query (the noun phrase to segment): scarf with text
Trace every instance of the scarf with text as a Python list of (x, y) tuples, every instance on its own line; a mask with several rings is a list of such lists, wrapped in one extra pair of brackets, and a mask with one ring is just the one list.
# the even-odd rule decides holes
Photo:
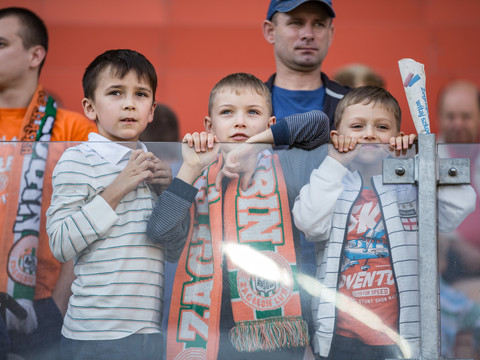
[(6, 204), (6, 214), (2, 239), (2, 249), (7, 250), (0, 255), (0, 263), (3, 269), (7, 269), (8, 281), (0, 283), (0, 291), (7, 292), (15, 298), (33, 300), (36, 278), (37, 252), (39, 236), (42, 194), (45, 169), (48, 151), (48, 143), (50, 139), (57, 111), (56, 104), (53, 98), (47, 95), (39, 85), (27, 109), (23, 120), (21, 132), (18, 139), (22, 143), (17, 143), (12, 149), (14, 159), (8, 183), (8, 200)]
[(195, 184), (199, 191), (195, 199), (195, 206), (192, 210), (192, 223), (189, 235), (176, 272), (169, 323), (167, 359), (216, 359), (218, 353), (222, 294), (222, 255), (226, 257), (232, 308), (235, 325), (230, 332), (231, 343), (239, 351), (250, 352), (264, 350), (268, 351), (286, 348), (305, 347), (309, 341), (307, 326), (301, 315), (299, 294), (296, 282), (296, 261), (290, 213), (285, 182), (278, 158), (265, 151), (260, 154), (253, 180), (246, 191), (241, 191), (238, 178), (230, 180), (224, 195), (215, 189), (215, 179), (222, 166), (221, 156), (204, 171)]

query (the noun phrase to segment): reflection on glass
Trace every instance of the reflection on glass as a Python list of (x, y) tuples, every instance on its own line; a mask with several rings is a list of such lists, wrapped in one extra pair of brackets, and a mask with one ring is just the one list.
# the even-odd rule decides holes
[[(161, 327), (168, 341), (180, 341), (190, 346), (185, 354), (203, 356), (213, 346), (219, 354), (257, 356), (264, 349), (280, 349), (291, 340), (298, 344), (285, 353), (289, 359), (313, 359), (313, 352), (326, 347), (324, 333), (336, 337), (339, 315), (356, 326), (351, 336), (373, 334), (399, 349), (397, 357), (411, 358), (418, 355), (418, 337), (409, 335), (418, 333), (418, 290), (413, 283), (417, 281), (418, 209), (415, 185), (386, 185), (381, 182), (382, 160), (389, 157), (414, 157), (415, 147), (404, 154), (394, 154), (387, 145), (358, 146), (358, 157), (352, 159), (353, 167), (343, 167), (339, 182), (327, 181), (340, 167), (330, 156), (326, 146), (310, 151), (296, 149), (268, 152), (283, 166), (274, 183), (268, 171), (270, 163), (260, 156), (255, 166), (261, 164), (244, 192), (236, 181), (224, 180), (217, 192), (214, 180), (202, 192), (204, 203), (193, 213), (189, 203), (185, 204), (186, 226), (165, 241), (176, 240), (168, 246), (181, 255), (176, 274), (170, 270), (151, 282), (142, 277), (139, 282), (160, 293), (162, 287), (170, 299), (153, 306), (152, 311), (158, 315), (154, 326), (159, 329), (161, 316), (169, 319), (170, 327)], [(440, 244), (448, 259), (442, 284), (442, 352), (455, 355), (473, 354), (474, 348), (460, 349), (459, 335), (476, 339), (480, 325), (480, 306), (474, 301), (480, 287), (478, 262), (462, 257), (460, 242), (472, 235), (469, 245), (474, 246), (477, 218), (476, 211), (454, 232), (449, 232)], [(16, 172), (15, 153), (21, 149), (22, 143), (1, 143), (0, 150), (9, 154), (0, 166), (0, 196), (3, 248), (11, 248), (4, 239), (11, 239), (15, 216), (7, 216), (12, 200), (21, 198), (20, 192), (14, 189), (22, 180)], [(29, 271), (28, 276), (40, 288), (44, 277), (52, 276), (44, 266), (54, 261), (43, 224), (40, 231), (38, 251), (2, 251), (3, 261), (9, 264), (8, 281), (16, 281), (19, 268), (27, 271), (37, 263), (37, 272)], [(312, 202), (302, 215), (318, 232), (306, 232), (306, 239), (316, 246), (311, 255), (316, 257), (316, 271), (308, 272), (299, 249), (300, 235), (290, 211), (299, 195), (302, 200), (306, 197)], [(467, 203), (455, 187), (438, 191), (440, 230), (454, 228)], [(180, 143), (146, 143), (146, 147), (176, 173), (182, 164), (182, 147)], [(114, 279), (118, 286), (111, 295), (119, 298), (130, 280), (121, 269), (115, 269), (111, 263), (100, 272), (100, 263), (91, 266), (106, 279)], [(73, 143), (49, 143), (45, 178), (51, 180), (53, 169), (65, 149), (78, 145)], [(224, 200), (222, 210), (211, 214), (221, 223), (210, 238), (204, 234), (213, 218), (205, 215), (210, 195)], [(476, 185), (480, 147), (463, 145), (455, 149), (455, 156), (472, 158), (472, 183)], [(125, 315), (129, 310), (133, 319), (143, 319), (146, 293), (141, 292), (120, 312)], [(72, 250), (70, 256), (80, 264), (90, 262), (91, 254), (86, 250)], [(370, 165), (370, 179), (361, 182), (353, 169), (361, 170)], [(159, 215), (159, 219), (171, 218), (180, 209), (169, 206)], [(119, 256), (135, 256), (137, 250), (130, 247), (125, 254), (115, 250), (118, 244), (112, 242), (109, 251), (118, 252)], [(391, 298), (401, 311), (397, 313), (384, 307)], [(101, 308), (104, 304), (100, 297), (92, 298), (90, 306)], [(251, 146), (249, 152), (264, 154), (265, 146)], [(94, 240), (89, 246), (106, 250), (107, 244)], [(265, 351), (265, 355), (280, 359), (284, 352)], [(51, 182), (45, 184), (44, 192), (49, 199), (52, 193)], [(24, 210), (34, 209), (35, 196), (28, 196), (30, 203)], [(85, 280), (85, 272), (77, 272), (76, 284)], [(160, 200), (175, 193), (170, 189), (158, 195)], [(24, 243), (33, 236), (30, 232), (20, 235)], [(394, 322), (385, 319), (385, 313), (399, 318)], [(252, 329), (268, 336), (250, 336)], [(102, 213), (95, 221), (104, 221), (107, 213)], [(70, 306), (76, 306), (78, 299), (70, 299)], [(157, 256), (156, 250), (148, 253), (151, 258)], [(34, 187), (23, 196), (36, 193)], [(310, 192), (303, 186), (314, 184)], [(25, 290), (33, 294), (31, 283)], [(291, 248), (284, 240), (293, 240)], [(158, 194), (149, 205), (153, 208)], [(339, 200), (329, 205), (331, 197)], [(164, 285), (170, 281), (174, 290)], [(325, 221), (327, 212), (334, 214)], [(81, 176), (75, 175), (72, 180), (78, 181)], [(318, 178), (326, 183), (316, 184)], [(123, 209), (131, 209), (126, 202)], [(288, 326), (277, 326), (280, 321)], [(50, 336), (61, 336), (58, 331)], [(285, 247), (279, 253), (277, 246)], [(466, 254), (474, 257), (475, 251)], [(79, 184), (74, 190), (81, 191)]]
[(258, 277), (271, 282), (280, 283), (288, 287), (291, 287), (293, 283), (292, 273), (283, 267), (279, 266), (272, 258), (250, 247), (236, 244), (225, 244), (223, 247), (224, 254), (230, 259), (232, 263), (244, 272), (254, 277)]
[(313, 297), (325, 299), (329, 301), (335, 302), (337, 309), (346, 313), (347, 313), (361, 323), (363, 328), (369, 328), (373, 330), (384, 334), (389, 338), (401, 349), (402, 355), (406, 359), (411, 358), (412, 351), (411, 350), (408, 341), (399, 335), (397, 331), (387, 326), (378, 315), (358, 303), (350, 298), (345, 296), (339, 292), (333, 291), (314, 278), (299, 273), (298, 277), (298, 281), (302, 287), (306, 289)]
[(438, 144), (438, 153), (441, 158), (465, 158), (470, 159), (471, 184), (477, 193), (475, 211), (466, 217), (460, 226), (452, 232), (446, 233), (439, 233), (439, 256), (441, 323), (441, 354), (447, 358), (480, 358), (480, 246), (478, 234), (478, 224), (480, 220), (480, 207), (478, 193), (480, 186), (480, 146), (476, 144)]

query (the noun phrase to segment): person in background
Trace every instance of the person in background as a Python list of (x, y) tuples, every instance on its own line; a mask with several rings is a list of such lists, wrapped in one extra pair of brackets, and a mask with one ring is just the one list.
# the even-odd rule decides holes
[(303, 0), (299, 1), (291, 0), (271, 0), (266, 19), (263, 23), (263, 35), (267, 42), (273, 46), (276, 68), (276, 73), (269, 78), (266, 83), (272, 94), (273, 113), (279, 119), (292, 114), (306, 112), (312, 110), (320, 110), (326, 113), (330, 120), (330, 129), (334, 128), (333, 118), (335, 109), (339, 100), (347, 93), (349, 89), (329, 79), (327, 75), (321, 71), (322, 64), (326, 57), (334, 36), (334, 27), (333, 20), (336, 15), (333, 9), (331, 0), (321, 0), (313, 1)]
[[(439, 250), (440, 290), (442, 343), (441, 350), (444, 357), (478, 358), (480, 353), (480, 331), (479, 308), (480, 298), (479, 294), (480, 284), (479, 278), (480, 272), (480, 238), (478, 234), (478, 223), (480, 216), (480, 203), (477, 196), (476, 208), (453, 233), (445, 234), (439, 233)], [(470, 158), (472, 185), (477, 192), (480, 188), (480, 160), (478, 144), (480, 137), (480, 94), (478, 86), (474, 82), (463, 80), (456, 80), (449, 83), (440, 91), (437, 104), (440, 132), (438, 152), (441, 158)]]
[(343, 85), (352, 88), (369, 85), (372, 86), (385, 87), (385, 83), (382, 77), (376, 73), (373, 69), (366, 65), (362, 64), (350, 64), (343, 67), (336, 71), (333, 77), (334, 80)]
[[(453, 144), (439, 146), (440, 157), (463, 158), (470, 158), (471, 164), (472, 184), (476, 190), (480, 189), (480, 158), (477, 146), (472, 145), (479, 142), (480, 136), (480, 93), (478, 87), (472, 82), (462, 80), (450, 83), (440, 92), (438, 99), (438, 121), (440, 128), (439, 143)], [(450, 261), (444, 275), (445, 280), (450, 283), (462, 278), (480, 275), (480, 237), (478, 233), (478, 221), (480, 214), (480, 202), (477, 198), (477, 207), (475, 212), (469, 216), (455, 232), (449, 235), (452, 240), (449, 247), (448, 256)], [(463, 146), (459, 144), (471, 144), (468, 146)]]
[[(480, 356), (480, 304), (470, 298), (462, 291), (455, 289), (455, 287), (445, 281), (443, 276), (448, 266), (448, 249), (450, 245), (450, 240), (448, 236), (443, 236), (439, 232), (439, 245), (438, 266), (440, 274), (439, 280), (440, 288), (441, 341), (441, 355), (445, 358), (471, 358), (478, 359)], [(478, 285), (474, 288), (478, 290)]]
[(157, 103), (154, 113), (153, 121), (149, 123), (145, 129), (140, 135), (139, 140), (143, 142), (175, 142), (179, 141), (179, 126), (177, 117), (173, 110), (166, 105)]
[[(46, 93), (39, 82), (39, 77), (48, 52), (48, 33), (44, 22), (33, 12), (24, 8), (10, 7), (0, 9), (0, 141), (5, 142), (0, 144), (0, 251), (0, 292), (9, 293), (27, 312), (27, 318), (20, 319), (7, 309), (6, 319), (0, 319), (7, 322), (10, 351), (26, 358), (44, 359), (55, 359), (63, 319), (67, 306), (71, 283), (74, 277), (71, 262), (61, 265), (51, 254), (45, 229), (45, 213), (50, 203), (51, 191), (51, 175), (53, 167), (61, 153), (59, 145), (6, 143), (10, 141), (32, 142), (36, 141), (85, 141), (89, 133), (96, 131), (96, 124), (79, 114), (56, 107), (55, 99)], [(35, 167), (35, 177), (28, 171)]]
[(474, 82), (463, 80), (458, 80), (447, 84), (440, 93), (438, 99), (438, 113), (440, 129), (443, 142), (448, 143), (478, 143), (480, 139), (480, 94), (478, 86)]
[[(313, 110), (322, 110), (328, 117), (330, 130), (334, 130), (334, 112), (339, 101), (350, 89), (331, 80), (322, 70), (322, 65), (332, 43), (335, 29), (333, 21), (336, 16), (331, 0), (318, 0), (314, 1), (300, 0), (271, 0), (263, 26), (263, 35), (266, 41), (273, 46), (276, 72), (265, 82), (271, 93), (273, 110), (273, 114), (279, 119), (294, 114), (306, 112)], [(302, 259), (299, 272), (314, 278), (316, 269), (315, 251), (314, 244), (310, 243), (301, 234), (301, 255)], [(305, 314), (310, 314), (311, 300), (307, 290), (301, 287), (302, 299), (302, 309)], [(308, 316), (309, 327), (313, 330), (313, 320)]]

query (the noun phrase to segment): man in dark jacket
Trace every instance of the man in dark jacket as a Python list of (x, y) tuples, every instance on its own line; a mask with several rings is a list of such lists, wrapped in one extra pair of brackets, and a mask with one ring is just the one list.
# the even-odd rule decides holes
[(321, 65), (327, 54), (333, 38), (334, 30), (333, 19), (335, 15), (331, 0), (302, 1), (294, 0), (272, 0), (267, 14), (267, 18), (263, 24), (263, 33), (266, 40), (273, 45), (276, 64), (276, 74), (272, 75), (266, 83), (271, 91), (274, 113), (278, 119), (292, 114), (305, 112), (316, 109), (324, 111), (330, 119), (330, 126), (333, 130), (333, 117), (338, 101), (350, 90), (329, 79), (321, 70)]

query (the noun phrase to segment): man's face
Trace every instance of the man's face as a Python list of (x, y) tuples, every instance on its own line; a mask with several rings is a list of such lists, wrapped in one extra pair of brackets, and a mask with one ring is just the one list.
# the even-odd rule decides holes
[(458, 86), (450, 89), (444, 94), (439, 113), (441, 130), (446, 143), (474, 143), (478, 141), (480, 128), (480, 112), (477, 93), (474, 87), (465, 85), (466, 86)]
[(273, 18), (271, 24), (266, 23), (271, 26), (271, 36), (266, 40), (274, 45), (275, 56), (277, 62), (277, 66), (283, 66), (291, 70), (304, 72), (315, 70), (319, 68), (327, 54), (333, 38), (334, 28), (332, 24), (332, 20), (322, 5), (316, 2), (306, 2), (295, 9), (287, 13), (276, 13)]
[(21, 29), (21, 24), (17, 17), (13, 16), (8, 16), (0, 19), (0, 90), (12, 86), (25, 77), (30, 66), (31, 52), (29, 49), (25, 49), (20, 35)]

